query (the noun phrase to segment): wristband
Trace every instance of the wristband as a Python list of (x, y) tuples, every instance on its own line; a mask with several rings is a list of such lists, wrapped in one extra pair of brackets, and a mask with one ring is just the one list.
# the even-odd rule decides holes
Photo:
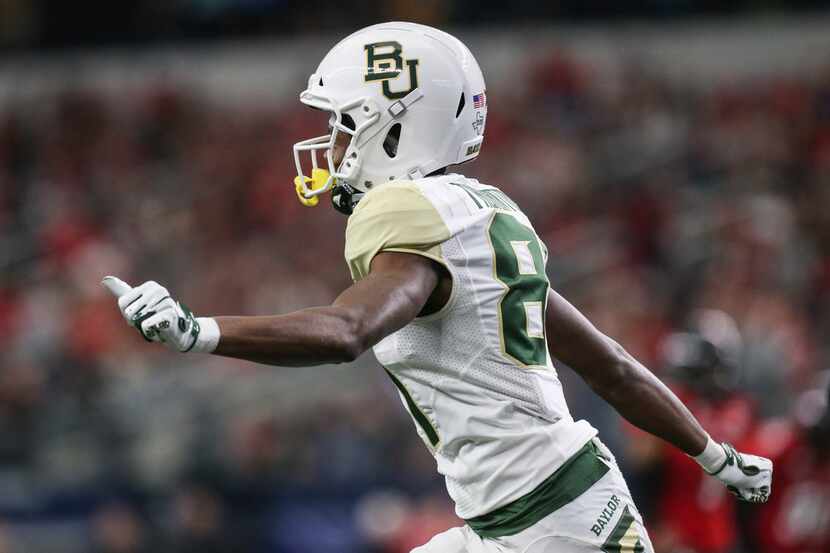
[(195, 342), (189, 351), (200, 353), (212, 353), (217, 347), (220, 337), (220, 332), (219, 327), (214, 318), (206, 317), (200, 317), (196, 319), (200, 329)]
[(693, 458), (707, 473), (712, 474), (720, 471), (723, 467), (727, 460), (727, 455), (722, 446), (716, 442), (709, 436), (705, 449), (699, 454)]

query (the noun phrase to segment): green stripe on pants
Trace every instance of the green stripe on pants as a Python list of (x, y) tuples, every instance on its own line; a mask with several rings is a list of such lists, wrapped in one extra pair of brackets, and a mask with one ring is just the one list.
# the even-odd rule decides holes
[(591, 487), (609, 471), (609, 467), (599, 458), (595, 445), (590, 441), (578, 452), (534, 490), (522, 497), (490, 513), (465, 521), (470, 528), (483, 538), (493, 538), (514, 535), (531, 526), (555, 511), (571, 502)]

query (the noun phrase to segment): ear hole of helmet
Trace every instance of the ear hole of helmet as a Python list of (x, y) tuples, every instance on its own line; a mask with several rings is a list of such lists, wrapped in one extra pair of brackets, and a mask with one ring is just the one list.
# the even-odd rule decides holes
[(384, 140), (383, 145), (384, 150), (390, 158), (396, 157), (398, 146), (400, 139), (401, 127), (401, 123), (395, 123), (389, 130)]
[(456, 117), (457, 119), (459, 117), (465, 105), (465, 96), (463, 92), (462, 91), (460, 98), (457, 110)]

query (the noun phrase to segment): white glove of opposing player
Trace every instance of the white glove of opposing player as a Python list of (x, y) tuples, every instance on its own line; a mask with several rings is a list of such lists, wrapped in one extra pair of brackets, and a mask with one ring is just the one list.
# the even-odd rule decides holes
[(727, 443), (721, 443), (726, 456), (726, 460), (721, 467), (710, 474), (718, 479), (726, 485), (728, 490), (742, 500), (757, 503), (763, 503), (767, 501), (771, 492), (773, 465), (772, 461), (766, 458), (738, 452), (733, 446)]
[[(133, 288), (115, 276), (107, 276), (101, 282), (118, 300), (118, 307), (128, 324), (135, 327), (147, 341), (161, 342), (170, 349), (180, 352), (196, 351), (209, 352), (215, 348), (218, 341), (218, 327), (213, 319), (196, 319), (191, 311), (186, 306), (172, 299), (167, 289), (154, 281), (148, 281)], [(200, 339), (204, 322), (208, 329), (207, 336)]]

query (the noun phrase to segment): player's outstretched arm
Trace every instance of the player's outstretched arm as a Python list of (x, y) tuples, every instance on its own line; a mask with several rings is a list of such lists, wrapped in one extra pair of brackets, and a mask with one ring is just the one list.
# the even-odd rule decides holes
[(772, 463), (767, 459), (739, 453), (727, 444), (720, 445), (713, 441), (695, 418), (671, 390), (616, 342), (602, 333), (583, 315), (560, 295), (551, 290), (546, 313), (546, 330), (551, 355), (566, 364), (582, 376), (592, 389), (610, 404), (627, 420), (641, 429), (669, 442), (697, 460), (706, 471), (722, 480), (733, 493), (742, 499), (759, 502), (766, 500), (770, 492)]
[(344, 291), (330, 306), (310, 308), (284, 315), (260, 317), (216, 317), (221, 331), (221, 339), (215, 353), (220, 355), (285, 366), (346, 362), (352, 361), (383, 338), (408, 324), (420, 313), (438, 284), (439, 276), (436, 263), (425, 257), (405, 253), (385, 252), (374, 256), (370, 274)]
[[(129, 324), (136, 326), (147, 340), (161, 342), (178, 351), (200, 351), (272, 365), (287, 366), (304, 366), (351, 361), (386, 336), (408, 324), (422, 311), (439, 282), (440, 271), (435, 262), (425, 257), (406, 253), (382, 252), (373, 259), (370, 274), (343, 292), (331, 305), (306, 309), (282, 315), (241, 317), (194, 318), (188, 310), (170, 298), (166, 289), (151, 281), (133, 288), (108, 276), (103, 283), (118, 297), (119, 308)], [(203, 333), (215, 335), (211, 338), (204, 338)]]

